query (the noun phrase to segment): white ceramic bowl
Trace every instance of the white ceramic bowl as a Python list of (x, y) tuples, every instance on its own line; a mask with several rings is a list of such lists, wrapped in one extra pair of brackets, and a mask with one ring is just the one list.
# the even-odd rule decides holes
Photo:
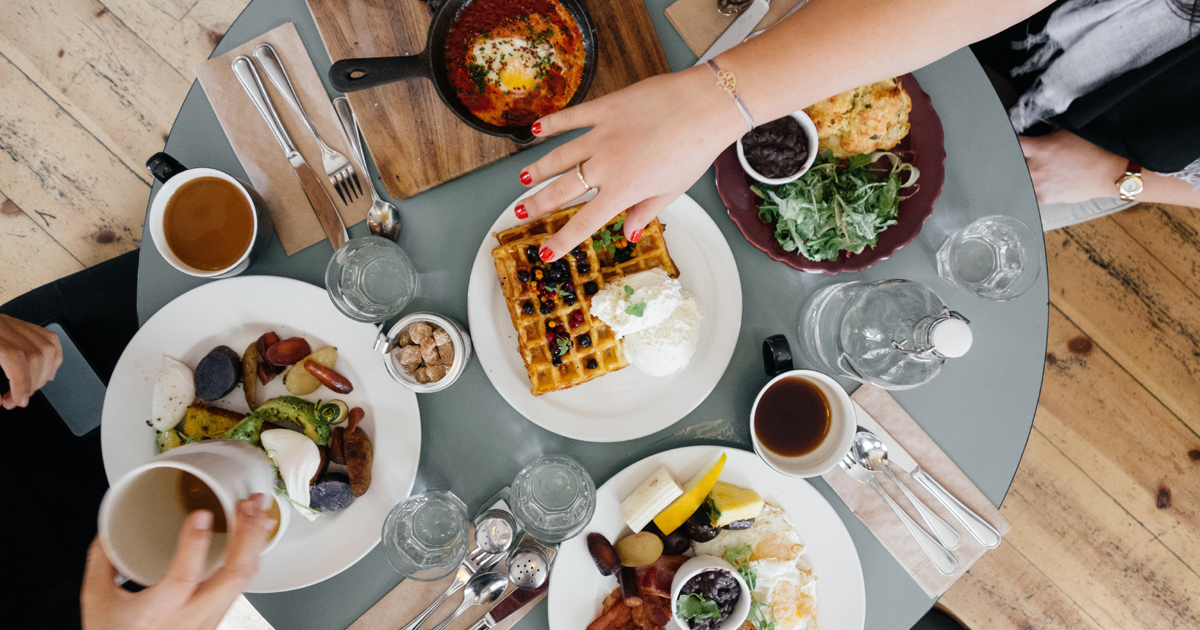
[(807, 139), (808, 156), (801, 168), (791, 176), (784, 178), (769, 178), (760, 174), (751, 167), (746, 159), (742, 142), (740, 137), (736, 144), (736, 151), (739, 162), (748, 175), (760, 182), (771, 185), (781, 185), (794, 181), (803, 175), (811, 167), (815, 160), (818, 148), (817, 131), (811, 118), (801, 109), (790, 114), (800, 125)]
[[(850, 449), (857, 428), (855, 412), (848, 394), (836, 381), (822, 373), (809, 370), (792, 370), (776, 376), (763, 387), (756, 397), (750, 413), (750, 431), (755, 452), (771, 467), (782, 474), (795, 477), (816, 477), (832, 470)], [(754, 430), (754, 420), (758, 405), (764, 393), (782, 379), (795, 377), (803, 378), (816, 385), (823, 392), (830, 407), (830, 429), (824, 442), (811, 452), (801, 456), (784, 456), (772, 452), (763, 446)]]
[(442, 390), (451, 385), (463, 373), (471, 358), (471, 339), (466, 329), (452, 319), (429, 312), (416, 312), (401, 318), (389, 331), (386, 337), (386, 347), (390, 347), (392, 341), (410, 324), (422, 321), (436, 325), (447, 332), (454, 347), (454, 359), (445, 376), (440, 380), (429, 383), (420, 383), (404, 371), (400, 365), (397, 351), (388, 352), (384, 358), (385, 365), (390, 375), (404, 387), (417, 393), (430, 393)]
[(717, 570), (723, 570), (729, 572), (736, 580), (740, 588), (741, 594), (733, 612), (725, 621), (718, 626), (718, 630), (736, 630), (746, 619), (750, 612), (752, 596), (747, 585), (741, 576), (731, 564), (720, 558), (708, 555), (701, 555), (690, 559), (681, 565), (677, 571), (672, 583), (670, 604), (673, 619), (681, 630), (687, 630), (691, 627), (687, 622), (676, 615), (677, 607), (676, 603), (679, 598), (682, 587), (695, 576), (708, 571)]

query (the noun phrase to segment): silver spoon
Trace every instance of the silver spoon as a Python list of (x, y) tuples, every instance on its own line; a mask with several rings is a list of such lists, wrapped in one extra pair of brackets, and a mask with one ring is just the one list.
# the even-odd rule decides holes
[(958, 548), (961, 542), (961, 535), (933, 512), (904, 485), (888, 464), (887, 446), (874, 434), (861, 429), (855, 436), (853, 447), (864, 467), (874, 473), (882, 473), (895, 483), (918, 512), (933, 533), (946, 548), (952, 550)]
[(957, 569), (957, 562), (952, 553), (933, 537), (922, 529), (895, 503), (878, 482), (876, 475), (865, 468), (856, 455), (853, 447), (839, 464), (853, 479), (870, 487), (888, 504), (937, 570), (944, 575), (953, 575)]
[(507, 575), (496, 572), (477, 573), (468, 581), (463, 591), (463, 600), (459, 607), (445, 619), (440, 622), (433, 630), (443, 630), (469, 607), (479, 605), (487, 605), (499, 600), (509, 585), (509, 579)]
[(371, 234), (397, 242), (402, 232), (402, 225), (399, 210), (393, 205), (383, 200), (376, 192), (373, 181), (366, 167), (364, 154), (355, 117), (345, 97), (339, 97), (332, 101), (351, 148), (352, 155), (367, 181), (373, 203), (367, 214), (367, 222)]

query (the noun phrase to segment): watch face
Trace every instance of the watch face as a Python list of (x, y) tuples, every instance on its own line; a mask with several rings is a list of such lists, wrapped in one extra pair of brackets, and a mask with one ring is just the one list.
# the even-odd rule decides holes
[(1141, 181), (1138, 178), (1130, 177), (1122, 181), (1119, 188), (1120, 192), (1125, 195), (1134, 195), (1142, 191), (1143, 185)]

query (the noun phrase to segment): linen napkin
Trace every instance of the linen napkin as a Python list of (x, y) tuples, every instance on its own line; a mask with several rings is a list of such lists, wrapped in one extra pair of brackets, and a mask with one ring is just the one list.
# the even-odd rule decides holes
[[(443, 593), (456, 577), (452, 574), (442, 580), (431, 582), (421, 582), (405, 579), (353, 623), (346, 630), (395, 630), (410, 622)], [(543, 586), (531, 591), (519, 592), (510, 582), (505, 597), (497, 605), (496, 610), (522, 602), (519, 608), (490, 630), (508, 630), (547, 596), (549, 579)], [(463, 598), (461, 590), (448, 598), (417, 630), (432, 628), (457, 608)], [(489, 610), (485, 607), (469, 607), (460, 617), (447, 626), (446, 630), (467, 630), (474, 627)], [(493, 571), (507, 572), (507, 563), (502, 561)], [(475, 547), (472, 536), (471, 550)]]
[[(203, 62), (194, 70), (228, 138), (252, 185), (263, 198), (288, 256), (327, 238), (293, 169), (259, 113), (231, 69), (232, 60), (240, 55), (253, 56), (253, 48), (263, 42), (270, 43), (275, 49), (299, 99), (317, 131), (330, 146), (353, 162), (348, 143), (324, 86), (293, 23), (288, 22), (222, 55)], [(367, 191), (351, 204), (343, 204), (336, 190), (325, 175), (320, 148), (301, 120), (255, 61), (263, 85), (286, 131), (329, 195), (347, 227), (364, 220), (372, 201)], [(372, 184), (369, 174), (359, 173), (359, 180), (364, 187)]]
[[(946, 576), (937, 571), (891, 509), (871, 488), (854, 480), (839, 467), (823, 476), (825, 480), (931, 598), (938, 598), (987, 551), (939, 502), (905, 472), (894, 468), (901, 481), (933, 511), (961, 535), (961, 545), (951, 552), (957, 561), (958, 569), (954, 575)], [(1004, 535), (1011, 529), (1011, 525), (971, 481), (903, 409), (886, 390), (863, 384), (852, 396), (918, 463), (922, 469), (935, 479), (948, 491)], [(888, 480), (881, 480), (881, 485), (915, 522), (924, 528), (924, 522), (905, 497)]]
[[(717, 10), (717, 0), (679, 0), (666, 8), (665, 15), (691, 49), (699, 58), (738, 16), (724, 16)], [(798, 3), (807, 0), (771, 0), (769, 11), (754, 30), (766, 28), (773, 25)]]

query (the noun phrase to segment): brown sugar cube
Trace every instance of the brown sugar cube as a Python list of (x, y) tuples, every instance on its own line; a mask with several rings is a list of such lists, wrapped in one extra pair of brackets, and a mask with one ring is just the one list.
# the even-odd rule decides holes
[(427, 346), (423, 345), (420, 349), (421, 357), (426, 366), (437, 365), (441, 365), (441, 359), (436, 345), (431, 343)]
[(407, 328), (411, 340), (413, 344), (423, 345), (426, 339), (431, 338), (432, 330), (430, 324), (426, 322), (415, 322)]
[(428, 374), (428, 368), (422, 367), (416, 370), (413, 375), (414, 379), (419, 383), (425, 384), (431, 382), (431, 378)]
[(437, 347), (443, 364), (449, 365), (453, 362), (455, 354), (453, 344), (438, 345)]
[(408, 327), (407, 327), (401, 331), (396, 341), (396, 346), (402, 346), (411, 345), (412, 342)]
[(432, 336), (437, 346), (444, 346), (452, 343), (449, 334), (440, 328), (433, 331)]
[(420, 367), (422, 360), (422, 355), (419, 347), (411, 345), (402, 346), (398, 351), (398, 359), (402, 369), (406, 372), (410, 373)]
[(439, 381), (446, 376), (446, 368), (442, 365), (434, 365), (426, 368), (427, 377), (432, 381)]

